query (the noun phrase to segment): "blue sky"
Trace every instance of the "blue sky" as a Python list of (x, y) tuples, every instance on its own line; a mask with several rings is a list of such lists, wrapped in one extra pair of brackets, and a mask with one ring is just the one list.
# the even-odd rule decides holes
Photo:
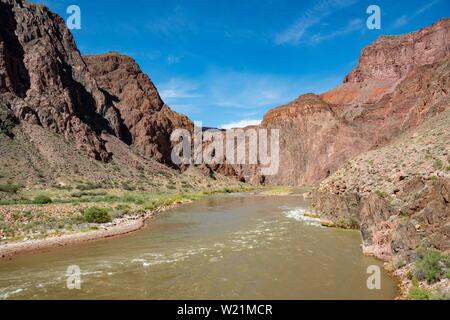
[[(334, 0), (195, 0), (187, 1), (173, 0), (99, 1), (85, 0), (34, 0), (45, 5), (65, 18), (69, 17), (66, 10), (69, 5), (76, 4), (81, 8), (81, 30), (72, 30), (80, 50), (84, 55), (115, 51), (131, 55), (154, 82), (165, 102), (176, 111), (186, 114), (193, 120), (202, 121), (204, 126), (225, 127), (231, 123), (254, 123), (261, 119), (267, 110), (293, 100), (300, 95), (308, 92), (321, 93), (339, 84), (343, 78), (357, 63), (361, 49), (375, 40), (382, 34), (400, 34), (416, 30), (429, 25), (441, 18), (450, 16), (450, 0), (398, 0), (394, 1)], [(381, 30), (369, 30), (366, 26), (366, 8), (372, 4), (378, 5), (382, 11)]]

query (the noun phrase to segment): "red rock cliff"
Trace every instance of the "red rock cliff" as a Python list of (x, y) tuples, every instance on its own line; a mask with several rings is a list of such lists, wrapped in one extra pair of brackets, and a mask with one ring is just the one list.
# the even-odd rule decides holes
[[(432, 116), (449, 108), (450, 36), (450, 19), (444, 19), (429, 27), (403, 36), (389, 37), (382, 37), (363, 51), (359, 64), (345, 79), (342, 85), (320, 96), (312, 94), (305, 95), (288, 104), (269, 111), (265, 116), (261, 126), (265, 128), (279, 128), (281, 132), (280, 151), (280, 170), (278, 175), (264, 178), (267, 183), (289, 185), (297, 185), (321, 180), (337, 170), (346, 160), (365, 151), (384, 145), (405, 130), (416, 126)], [(247, 173), (247, 180), (256, 181), (255, 172)]]
[(66, 27), (62, 18), (48, 10), (45, 6), (31, 4), (20, 0), (0, 0), (0, 101), (18, 120), (35, 123), (76, 141), (78, 147), (89, 155), (100, 160), (107, 161), (111, 155), (106, 151), (105, 144), (101, 137), (101, 133), (108, 133), (131, 145), (141, 154), (167, 164), (171, 164), (170, 157), (171, 147), (170, 134), (174, 128), (192, 128), (192, 123), (188, 118), (174, 112), (164, 104), (152, 82), (140, 69), (132, 58), (115, 53), (95, 56), (81, 57), (70, 31)]

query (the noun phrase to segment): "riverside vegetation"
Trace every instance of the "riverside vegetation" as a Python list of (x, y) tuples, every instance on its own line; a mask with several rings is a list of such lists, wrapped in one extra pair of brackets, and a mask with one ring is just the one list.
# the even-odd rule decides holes
[(106, 189), (99, 186), (94, 187), (90, 190), (70, 189), (72, 188), (41, 190), (21, 190), (20, 188), (8, 189), (14, 196), (0, 201), (0, 243), (22, 240), (42, 239), (47, 237), (58, 236), (69, 233), (94, 231), (100, 228), (114, 225), (124, 219), (132, 219), (153, 213), (170, 206), (196, 200), (206, 196), (224, 193), (247, 192), (257, 188), (241, 184), (237, 184), (233, 186), (220, 188), (211, 188), (207, 190), (193, 190), (180, 193), (173, 192), (157, 193), (141, 191), (129, 191), (117, 189)]

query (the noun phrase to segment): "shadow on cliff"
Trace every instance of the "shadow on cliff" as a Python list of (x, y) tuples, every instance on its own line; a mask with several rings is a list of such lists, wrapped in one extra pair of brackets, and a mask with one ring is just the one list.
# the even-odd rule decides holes
[(0, 90), (5, 89), (12, 89), (17, 96), (24, 98), (30, 86), (30, 77), (24, 63), (24, 51), (16, 34), (15, 33), (17, 26), (16, 20), (13, 13), (12, 6), (2, 2), (0, 2), (0, 41), (4, 41), (5, 45), (3, 54), (5, 59), (7, 76), (10, 79), (12, 88), (7, 88), (6, 82), (4, 83), (0, 82)]

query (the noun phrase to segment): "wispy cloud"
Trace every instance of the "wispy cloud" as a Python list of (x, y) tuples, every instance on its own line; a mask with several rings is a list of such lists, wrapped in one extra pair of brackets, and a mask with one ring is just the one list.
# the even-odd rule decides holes
[(432, 1), (422, 7), (418, 10), (416, 12), (417, 15), (419, 15), (423, 13), (428, 10), (435, 5), (441, 1), (439, 0), (436, 0)]
[(242, 120), (234, 122), (232, 122), (220, 125), (219, 128), (222, 129), (227, 129), (240, 128), (244, 128), (248, 126), (255, 126), (260, 124), (262, 120), (253, 120), (245, 119), (247, 120)]
[(407, 24), (412, 20), (416, 18), (420, 15), (427, 11), (441, 1), (439, 0), (435, 0), (428, 3), (414, 12), (409, 15), (404, 14), (395, 20), (393, 24), (393, 28), (398, 28), (403, 26)]
[(161, 16), (161, 18), (155, 20), (147, 24), (147, 30), (153, 33), (166, 37), (183, 34), (186, 31), (196, 29), (193, 23), (194, 19), (189, 19), (185, 10), (180, 6), (175, 6), (171, 11), (166, 14)]
[(189, 114), (206, 114), (218, 112), (232, 117), (233, 125), (243, 119), (248, 121), (258, 119), (269, 109), (289, 102), (301, 95), (310, 92), (321, 93), (340, 83), (341, 76), (326, 78), (319, 75), (315, 78), (308, 77), (267, 74), (215, 69), (195, 78), (174, 78), (157, 85), (164, 101), (176, 111)]
[(168, 82), (164, 83), (160, 86), (160, 95), (164, 100), (192, 98), (197, 98), (202, 96), (198, 92), (198, 84), (194, 82), (185, 79), (179, 78), (171, 78)]
[(249, 109), (279, 104), (287, 97), (291, 95), (293, 90), (293, 83), (287, 78), (266, 74), (261, 74), (244, 72), (228, 71), (214, 71), (209, 76), (211, 85), (210, 90), (210, 96), (213, 97), (215, 105), (224, 108)]
[(409, 21), (409, 19), (407, 15), (402, 15), (396, 19), (394, 23), (393, 27), (396, 28), (406, 25)]
[(171, 104), (170, 107), (177, 112), (184, 114), (201, 114), (202, 110), (200, 107), (190, 104)]
[(311, 36), (310, 29), (320, 24), (326, 18), (334, 12), (339, 9), (345, 8), (352, 5), (357, 1), (353, 0), (322, 0), (307, 11), (301, 16), (290, 26), (275, 36), (275, 43), (280, 45), (283, 44), (297, 44), (303, 41), (307, 42), (311, 40)]
[(354, 19), (350, 21), (349, 21), (347, 25), (334, 31), (327, 33), (319, 33), (312, 35), (310, 39), (310, 43), (315, 44), (317, 44), (325, 40), (327, 40), (340, 36), (346, 35), (353, 32), (360, 30), (363, 30), (364, 26), (364, 21), (361, 19)]

